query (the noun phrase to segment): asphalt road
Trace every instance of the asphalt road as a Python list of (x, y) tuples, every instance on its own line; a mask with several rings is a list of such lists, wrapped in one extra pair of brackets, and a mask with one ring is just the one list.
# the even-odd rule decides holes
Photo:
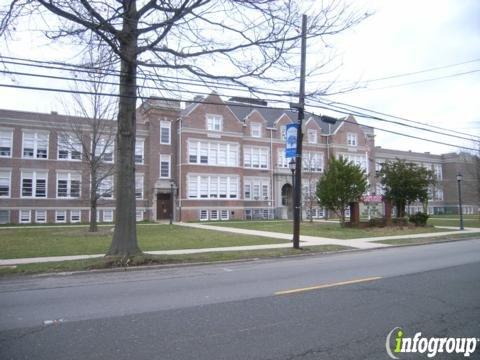
[[(140, 271), (0, 280), (0, 359), (297, 359), (388, 359), (385, 347), (386, 336), (394, 327), (401, 326), (410, 336), (419, 331), (426, 336), (480, 337), (480, 239), (423, 246), (395, 248), (320, 256), (208, 266), (200, 266)], [(314, 289), (299, 289), (353, 281), (361, 282)], [(57, 323), (44, 325), (44, 320), (63, 319)], [(446, 357), (438, 355), (435, 359), (464, 357), (460, 355)], [(402, 354), (401, 358), (427, 358), (417, 355), (411, 357)], [(281, 291), (297, 290), (293, 293), (277, 295)], [(480, 358), (480, 348), (470, 358)]]

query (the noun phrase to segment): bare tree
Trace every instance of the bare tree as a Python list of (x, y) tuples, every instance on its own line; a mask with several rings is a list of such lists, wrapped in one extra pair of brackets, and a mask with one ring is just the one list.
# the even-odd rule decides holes
[[(82, 161), (86, 168), (89, 178), (89, 199), (90, 211), (89, 232), (97, 232), (97, 207), (103, 199), (113, 199), (114, 195), (113, 177), (114, 173), (114, 150), (116, 130), (115, 114), (116, 110), (116, 98), (102, 95), (110, 91), (108, 83), (108, 72), (93, 71), (82, 73), (83, 77), (75, 82), (75, 91), (69, 101), (64, 101), (64, 109), (69, 116), (65, 118), (65, 124), (64, 128), (53, 127), (58, 139), (58, 154), (59, 158)], [(90, 48), (87, 53), (87, 58), (83, 65), (95, 69), (100, 61), (105, 61), (108, 57), (104, 49), (96, 49)]]
[[(122, 196), (116, 196), (115, 230), (108, 254), (126, 257), (140, 252), (137, 241), (135, 217), (135, 166), (134, 161), (137, 88), (137, 72), (150, 69), (172, 71), (202, 79), (230, 80), (238, 84), (246, 84), (248, 79), (284, 81), (297, 78), (297, 55), (291, 51), (299, 48), (302, 11), (300, 4), (305, 2), (261, 0), (174, 0), (170, 1), (148, 0), (89, 1), (85, 0), (12, 0), (0, 10), (0, 35), (7, 35), (15, 29), (15, 24), (26, 16), (37, 16), (41, 19), (46, 14), (54, 14), (58, 22), (57, 27), (50, 23), (45, 34), (52, 39), (70, 37), (81, 43), (98, 41), (115, 55), (120, 64), (119, 87), (118, 127), (116, 143), (116, 189), (122, 190)], [(332, 0), (328, 3), (313, 3), (307, 31), (311, 44), (324, 42), (328, 37), (339, 33), (363, 20), (368, 14), (355, 12), (338, 0)]]

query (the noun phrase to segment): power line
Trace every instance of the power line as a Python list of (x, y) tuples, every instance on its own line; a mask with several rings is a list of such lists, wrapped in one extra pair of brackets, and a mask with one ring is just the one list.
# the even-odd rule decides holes
[(375, 82), (392, 79), (402, 77), (406, 77), (423, 73), (435, 71), (439, 70), (458, 66), (480, 61), (480, 58), (476, 58), (478, 59), (474, 59), (467, 61), (451, 64), (442, 66), (434, 67), (422, 70), (417, 71), (398, 74), (383, 77), (366, 80), (360, 81), (366, 83)]
[(361, 117), (384, 122), (415, 129), (446, 136), (470, 141), (480, 142), (480, 140), (475, 140), (471, 138), (467, 138), (462, 136), (450, 134), (443, 132), (412, 125), (410, 125), (396, 121), (385, 119), (379, 117), (366, 114), (356, 111), (351, 111), (350, 109), (335, 105), (328, 104), (319, 100), (318, 102), (325, 105), (332, 106), (337, 109), (348, 111), (354, 115)]
[[(330, 101), (327, 105), (338, 104), (346, 106), (352, 108), (354, 108), (389, 117), (394, 118), (408, 122), (422, 125), (441, 130), (447, 131), (461, 135), (469, 136), (473, 137), (480, 138), (480, 136), (477, 136), (462, 132), (459, 131), (437, 126), (422, 122), (409, 119), (404, 117), (393, 115), (359, 106), (354, 105), (341, 102), (334, 101)], [(319, 99), (318, 101), (324, 104), (327, 104)]]
[[(51, 69), (64, 71), (99, 74), (114, 76), (120, 76), (122, 71), (112, 69), (110, 70), (105, 70), (101, 68), (75, 64), (69, 64), (61, 62), (47, 61), (21, 58), (4, 56), (0, 55), (0, 59), (8, 59), (0, 61), (6, 64)], [(250, 87), (233, 82), (230, 83), (218, 81), (193, 79), (163, 75), (161, 75), (161, 81), (166, 82), (172, 82), (185, 84), (195, 86), (211, 86), (223, 89), (229, 89), (236, 88), (241, 91), (248, 92), (255, 92), (261, 94), (279, 96), (294, 96), (297, 94), (277, 89), (258, 87)], [(156, 81), (151, 74), (150, 77), (137, 75), (137, 80), (147, 80)], [(187, 81), (190, 83), (182, 83), (182, 81)], [(155, 76), (160, 79), (160, 76), (156, 75)]]
[[(108, 93), (98, 93), (86, 91), (50, 88), (27, 86), (5, 84), (0, 84), (0, 87), (14, 88), (31, 90), (66, 93), (75, 93), (87, 95), (95, 95), (116, 97), (123, 98), (131, 98), (148, 100), (151, 97), (137, 96), (131, 96)], [(394, 131), (376, 127), (370, 126), (373, 129), (398, 135), (415, 139), (429, 142), (463, 149), (467, 150), (476, 151), (477, 149), (467, 147), (438, 141)], [(191, 103), (199, 103), (215, 105), (236, 106), (245, 106), (245, 104), (237, 104), (233, 103), (223, 104), (215, 102), (197, 101), (191, 101)], [(313, 107), (336, 111), (336, 112), (350, 115), (350, 112), (343, 112), (327, 106), (314, 105)], [(170, 98), (161, 98), (168, 101), (178, 101), (178, 99)], [(341, 121), (358, 125), (357, 123), (343, 119)], [(293, 111), (289, 108), (280, 108), (276, 108), (274, 109)]]
[[(377, 127), (375, 126), (365, 125), (375, 130), (386, 132), (401, 136), (438, 144), (443, 145), (459, 148), (472, 151), (477, 151), (478, 149), (468, 147), (455, 144), (448, 143), (416, 136), (395, 131)], [(314, 107), (329, 110), (348, 115), (352, 114), (348, 112), (343, 112), (330, 107), (317, 105), (313, 106), (314, 105), (307, 105)], [(344, 119), (339, 120), (339, 121), (353, 124), (358, 125), (358, 123)]]
[[(435, 133), (442, 135), (460, 139), (465, 140), (470, 140), (475, 141), (475, 140), (434, 130), (424, 128), (417, 126), (410, 125), (395, 121), (384, 119), (376, 116), (368, 115), (362, 113), (354, 110), (354, 111), (339, 106), (328, 104), (320, 100), (315, 100), (322, 104), (332, 106), (339, 109), (349, 111), (357, 116), (394, 124), (402, 126), (430, 132)], [(4, 73), (24, 76), (28, 76), (61, 80), (74, 81), (86, 82), (87, 83), (91, 82), (99, 84), (110, 85), (118, 85), (117, 83), (97, 80), (77, 79), (69, 77), (40, 74), (35, 74), (29, 73), (0, 70), (0, 73)], [(193, 94), (209, 95), (209, 93), (201, 92), (196, 92), (188, 90), (162, 89), (171, 92), (176, 92), (180, 91)], [(158, 88), (149, 86), (142, 85), (144, 86), (139, 86), (139, 88), (154, 90), (158, 90)], [(278, 100), (274, 100), (270, 99), (269, 102), (281, 102)], [(219, 94), (219, 96), (223, 96), (223, 94)]]

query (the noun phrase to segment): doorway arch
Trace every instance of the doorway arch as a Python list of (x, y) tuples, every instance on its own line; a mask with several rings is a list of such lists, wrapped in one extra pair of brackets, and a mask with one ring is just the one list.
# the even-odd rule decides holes
[(287, 183), (282, 186), (281, 191), (281, 202), (282, 206), (287, 208), (287, 218), (292, 220), (293, 216), (293, 198), (292, 200), (293, 189), (292, 185), (288, 183)]

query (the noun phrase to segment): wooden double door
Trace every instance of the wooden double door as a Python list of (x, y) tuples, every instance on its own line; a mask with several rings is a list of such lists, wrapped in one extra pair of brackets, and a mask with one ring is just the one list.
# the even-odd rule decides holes
[(160, 193), (158, 194), (157, 195), (157, 220), (163, 220), (170, 219), (172, 210), (171, 201), (171, 194), (165, 193)]

